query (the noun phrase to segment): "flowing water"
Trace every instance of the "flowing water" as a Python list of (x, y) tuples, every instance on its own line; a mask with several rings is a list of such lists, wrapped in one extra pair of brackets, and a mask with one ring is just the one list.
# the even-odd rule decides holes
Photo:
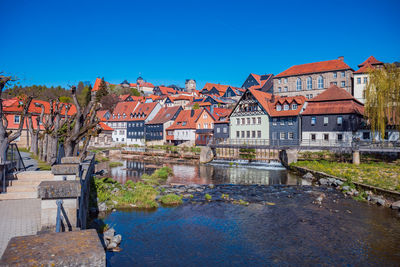
[[(223, 192), (246, 197), (251, 204), (247, 207), (219, 201), (208, 202), (195, 199), (175, 208), (160, 207), (153, 211), (119, 210), (111, 213), (104, 219), (107, 224), (112, 225), (123, 238), (121, 245), (122, 253), (107, 252), (107, 261), (110, 266), (235, 266), (243, 265), (254, 266), (345, 266), (400, 266), (400, 219), (398, 212), (346, 198), (337, 190), (330, 188), (319, 188), (308, 185), (300, 178), (290, 174), (279, 166), (264, 165), (248, 166), (241, 164), (232, 167), (220, 161), (215, 164), (202, 166), (171, 165), (175, 176), (167, 181), (173, 184), (237, 184), (230, 186), (221, 185), (215, 188), (214, 199)], [(123, 182), (129, 179), (137, 180), (141, 173), (151, 173), (155, 166), (135, 163), (125, 162), (125, 166), (114, 170), (115, 179)], [(321, 205), (312, 204), (317, 195), (322, 193), (326, 195)], [(260, 198), (274, 204), (268, 205), (256, 200)], [(248, 184), (262, 184), (266, 186), (256, 186)], [(124, 169), (131, 166), (136, 168)]]

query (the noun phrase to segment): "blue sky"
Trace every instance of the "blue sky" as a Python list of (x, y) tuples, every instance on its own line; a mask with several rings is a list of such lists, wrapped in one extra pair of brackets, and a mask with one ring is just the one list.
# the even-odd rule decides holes
[(196, 78), (199, 88), (208, 82), (241, 86), (250, 72), (259, 74), (270, 73), (278, 74), (293, 65), (325, 60), (335, 59), (339, 56), (344, 56), (345, 62), (354, 68), (371, 55), (384, 62), (400, 61), (400, 21), (398, 17), (400, 1), (367, 1), (221, 1), (96, 1), (74, 0), (62, 1), (0, 0), (1, 13), (0, 20), (1, 37), (0, 44), (0, 70), (18, 76), (22, 85), (36, 84), (61, 85), (74, 84), (81, 80), (94, 82), (95, 78), (104, 76), (110, 83), (118, 83), (125, 79), (134, 82), (140, 73), (148, 81), (156, 85), (173, 83), (183, 86), (186, 78)]

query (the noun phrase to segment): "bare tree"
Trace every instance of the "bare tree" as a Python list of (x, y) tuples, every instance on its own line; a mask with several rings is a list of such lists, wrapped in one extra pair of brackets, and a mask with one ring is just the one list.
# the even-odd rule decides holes
[(20, 122), (19, 126), (17, 130), (11, 134), (7, 132), (8, 122), (6, 117), (3, 111), (3, 106), (2, 93), (5, 86), (10, 83), (16, 80), (9, 76), (5, 76), (0, 73), (0, 116), (1, 120), (0, 125), (0, 162), (3, 163), (6, 161), (6, 154), (9, 144), (15, 140), (20, 136), (22, 131), (25, 118), (27, 116), (29, 107), (34, 96), (27, 96), (23, 105), (23, 108), (21, 113)]
[(31, 142), (30, 151), (34, 153), (35, 155), (39, 155), (39, 141), (40, 125), (42, 124), (45, 110), (44, 105), (39, 103), (35, 103), (35, 106), (41, 108), (41, 112), (39, 116), (36, 117), (36, 123), (37, 127), (35, 131), (32, 120), (32, 114), (28, 114), (28, 127), (31, 137)]

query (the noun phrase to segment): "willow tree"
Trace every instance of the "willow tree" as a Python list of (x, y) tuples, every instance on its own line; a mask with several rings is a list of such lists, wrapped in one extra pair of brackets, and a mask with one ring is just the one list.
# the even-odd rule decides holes
[(380, 132), (382, 139), (385, 135), (385, 130), (388, 125), (396, 126), (400, 131), (400, 68), (393, 64), (386, 64), (383, 68), (370, 69), (368, 73), (369, 75), (369, 80), (366, 87), (366, 91), (365, 114), (371, 127), (372, 132)]

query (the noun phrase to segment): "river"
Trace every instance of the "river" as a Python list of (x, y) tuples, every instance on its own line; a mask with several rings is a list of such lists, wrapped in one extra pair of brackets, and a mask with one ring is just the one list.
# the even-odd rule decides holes
[[(244, 206), (218, 201), (207, 202), (199, 200), (185, 201), (183, 205), (173, 208), (160, 207), (154, 211), (120, 210), (111, 213), (104, 219), (105, 223), (112, 225), (123, 238), (121, 245), (122, 253), (107, 252), (107, 262), (111, 266), (237, 266), (245, 264), (251, 266), (307, 266), (311, 265), (358, 266), (400, 266), (400, 219), (398, 213), (386, 208), (355, 201), (350, 198), (346, 198), (337, 190), (330, 188), (314, 187), (277, 165), (252, 165), (240, 164), (231, 166), (222, 162), (212, 164), (199, 166), (183, 165), (171, 165), (175, 175), (167, 181), (172, 184), (215, 184), (230, 195), (240, 194), (249, 189), (250, 205)], [(155, 167), (141, 162), (125, 161), (124, 166), (112, 169), (114, 179), (124, 183), (128, 179), (136, 180), (144, 173), (151, 173)], [(314, 205), (315, 193), (327, 195), (321, 205)], [(275, 205), (265, 205), (260, 202), (250, 200), (262, 198)], [(212, 197), (214, 198), (221, 194), (218, 190)], [(236, 184), (231, 186), (226, 186), (221, 184)], [(255, 186), (250, 184), (259, 184), (265, 186)]]

